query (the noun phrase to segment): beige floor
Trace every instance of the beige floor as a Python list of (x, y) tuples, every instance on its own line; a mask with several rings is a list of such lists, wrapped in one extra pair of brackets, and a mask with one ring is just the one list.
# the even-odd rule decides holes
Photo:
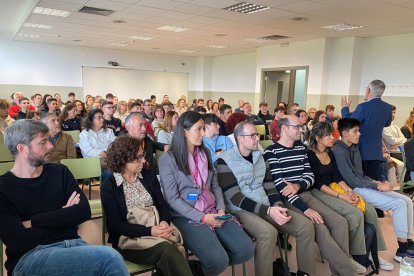
[[(386, 217), (379, 220), (382, 228), (383, 234), (385, 238), (388, 249), (386, 252), (380, 252), (380, 255), (385, 259), (395, 264), (395, 268), (393, 271), (389, 272), (380, 271), (380, 275), (399, 275), (399, 263), (394, 262), (392, 258), (397, 248), (397, 244), (392, 225), (391, 213), (386, 213)], [(101, 222), (100, 218), (95, 220), (88, 221), (81, 225), (79, 232), (82, 237), (88, 242), (94, 244), (101, 244), (100, 234), (101, 232)], [(329, 276), (330, 274), (329, 268), (327, 262), (321, 263), (320, 259), (315, 259), (316, 269), (315, 275), (320, 276)], [(290, 268), (292, 272), (297, 270), (296, 264), (295, 247), (295, 238), (289, 238), (293, 246), (293, 250), (288, 255)], [(246, 264), (247, 276), (254, 276), (254, 268), (253, 259)], [(93, 188), (92, 198), (99, 198), (99, 188)], [(242, 275), (242, 266), (238, 265), (236, 268), (236, 275)], [(220, 275), (231, 276), (231, 269), (229, 268)], [(315, 256), (320, 257), (319, 253), (317, 248), (315, 245)], [(274, 256), (275, 258), (279, 257), (279, 253), (274, 251)], [(150, 275), (149, 273), (142, 275)]]

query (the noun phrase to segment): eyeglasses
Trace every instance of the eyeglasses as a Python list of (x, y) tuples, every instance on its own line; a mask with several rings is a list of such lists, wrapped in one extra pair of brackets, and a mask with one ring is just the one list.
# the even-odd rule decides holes
[(303, 130), (304, 129), (303, 125), (293, 125), (287, 124), (286, 126), (292, 127), (296, 130), (298, 130), (302, 129)]
[(114, 109), (116, 107), (112, 106), (105, 106), (104, 108), (110, 109)]
[(94, 119), (101, 120), (105, 119), (104, 118), (103, 116), (95, 116)]
[(243, 134), (239, 136), (247, 136), (251, 138), (251, 139), (255, 139), (259, 137), (259, 135), (257, 132), (250, 134)]

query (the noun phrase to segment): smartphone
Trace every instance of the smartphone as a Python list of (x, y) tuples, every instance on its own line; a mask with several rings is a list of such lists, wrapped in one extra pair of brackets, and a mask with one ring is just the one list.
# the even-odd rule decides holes
[(231, 216), (233, 215), (227, 214), (226, 215), (218, 216), (215, 217), (216, 220), (221, 220), (225, 221), (233, 217)]

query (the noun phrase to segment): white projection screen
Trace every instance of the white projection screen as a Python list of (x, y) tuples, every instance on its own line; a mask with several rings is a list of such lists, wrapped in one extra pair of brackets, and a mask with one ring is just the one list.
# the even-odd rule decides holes
[(151, 71), (125, 68), (101, 67), (92, 67), (82, 66), (82, 78), (84, 95), (100, 95), (104, 98), (107, 93), (112, 93), (121, 100), (127, 100), (131, 98), (144, 100), (155, 94), (157, 98), (157, 102), (161, 103), (163, 95), (169, 95), (171, 103), (175, 104), (182, 94), (188, 97), (188, 73), (166, 72)]

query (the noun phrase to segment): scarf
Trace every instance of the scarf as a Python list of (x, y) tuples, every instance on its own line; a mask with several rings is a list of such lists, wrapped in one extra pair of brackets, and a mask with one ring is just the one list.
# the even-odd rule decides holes
[(208, 161), (207, 157), (203, 151), (200, 151), (198, 147), (195, 146), (194, 153), (188, 153), (188, 162), (190, 171), (193, 178), (194, 184), (194, 188), (199, 189), (199, 195), (194, 207), (200, 211), (205, 213), (209, 213), (216, 212), (216, 201), (214, 196), (207, 185), (208, 173)]

